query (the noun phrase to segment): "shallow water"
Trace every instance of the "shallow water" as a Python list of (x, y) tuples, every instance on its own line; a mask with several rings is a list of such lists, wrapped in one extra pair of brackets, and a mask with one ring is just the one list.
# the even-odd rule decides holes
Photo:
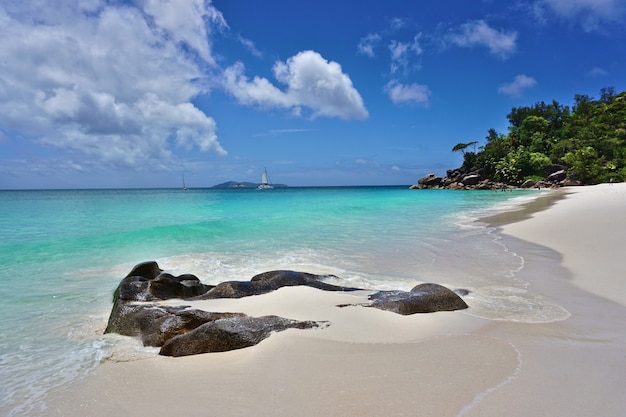
[[(0, 191), (0, 297), (0, 342), (1, 414), (12, 416), (45, 414), (45, 395), (50, 389), (86, 374), (126, 338), (102, 334), (110, 311), (112, 291), (135, 263), (156, 259), (161, 267), (175, 274), (193, 273), (210, 285), (226, 280), (247, 280), (257, 273), (275, 269), (290, 269), (337, 276), (336, 284), (373, 289), (408, 289), (424, 281), (472, 291), (465, 299), (471, 308), (464, 313), (495, 320), (546, 322), (564, 319), (568, 312), (528, 291), (526, 283), (515, 276), (523, 266), (523, 258), (509, 251), (492, 229), (475, 220), (479, 217), (508, 209), (536, 197), (539, 191), (529, 190), (511, 192), (428, 190), (409, 190), (405, 187), (278, 188), (270, 191), (193, 189), (141, 190), (5, 191)], [(139, 348), (129, 342), (129, 349)]]

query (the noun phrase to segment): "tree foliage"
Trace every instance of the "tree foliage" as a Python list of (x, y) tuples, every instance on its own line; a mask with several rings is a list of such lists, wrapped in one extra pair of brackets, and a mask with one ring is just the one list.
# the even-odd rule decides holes
[(513, 184), (517, 184), (530, 177), (544, 177), (548, 175), (547, 169), (552, 165), (566, 165), (569, 176), (586, 184), (606, 182), (611, 178), (619, 181), (626, 180), (626, 92), (616, 94), (611, 86), (600, 91), (600, 99), (596, 100), (586, 95), (574, 95), (574, 107), (563, 106), (555, 100), (551, 103), (539, 102), (531, 106), (513, 108), (507, 116), (509, 123), (508, 131), (505, 135), (490, 129), (479, 152), (466, 152), (467, 148), (478, 142), (458, 143), (452, 151), (462, 151), (464, 158), (463, 168), (481, 170), (484, 177)]

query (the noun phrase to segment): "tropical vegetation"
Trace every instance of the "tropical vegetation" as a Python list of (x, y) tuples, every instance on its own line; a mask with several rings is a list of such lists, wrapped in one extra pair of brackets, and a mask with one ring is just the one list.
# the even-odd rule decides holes
[(600, 90), (600, 99), (594, 99), (586, 95), (575, 95), (573, 107), (565, 106), (554, 100), (550, 103), (538, 102), (531, 106), (513, 108), (507, 116), (509, 124), (507, 133), (500, 133), (493, 129), (488, 130), (484, 145), (475, 148), (479, 141), (462, 142), (454, 146), (452, 150), (463, 152), (463, 168), (468, 171), (479, 170), (484, 178), (511, 184), (519, 184), (528, 179), (540, 180), (546, 177), (550, 167), (563, 166), (567, 171), (568, 177), (586, 184), (626, 180), (626, 91), (616, 94), (612, 86)]

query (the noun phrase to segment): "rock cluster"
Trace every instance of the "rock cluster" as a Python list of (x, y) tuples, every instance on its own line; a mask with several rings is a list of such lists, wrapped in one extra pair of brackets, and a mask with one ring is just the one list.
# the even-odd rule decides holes
[[(139, 338), (145, 346), (161, 347), (159, 354), (169, 356), (183, 356), (211, 352), (220, 352), (253, 346), (276, 332), (291, 328), (306, 329), (329, 326), (328, 322), (300, 321), (274, 316), (250, 317), (238, 312), (209, 312), (184, 306), (173, 307), (159, 304), (159, 301), (175, 298), (189, 301), (222, 298), (239, 298), (267, 293), (282, 287), (303, 285), (327, 291), (355, 291), (359, 288), (337, 286), (324, 282), (329, 276), (283, 270), (266, 272), (255, 276), (249, 281), (229, 281), (213, 286), (203, 284), (196, 276), (189, 274), (175, 276), (163, 272), (155, 261), (150, 261), (136, 265), (120, 283), (114, 293), (113, 306), (105, 333), (115, 333)], [(455, 292), (437, 284), (421, 284), (409, 291), (381, 291), (373, 294), (363, 306), (392, 311), (403, 315), (441, 311), (449, 311), (468, 308), (467, 304), (457, 294), (467, 294), (466, 290)]]
[(566, 186), (582, 185), (579, 181), (573, 180), (567, 177), (566, 167), (559, 165), (551, 165), (548, 169), (546, 179), (541, 181), (527, 180), (521, 184), (516, 185), (512, 185), (501, 182), (492, 181), (483, 177), (481, 169), (471, 170), (460, 168), (453, 170), (448, 170), (445, 177), (441, 177), (432, 173), (425, 176), (419, 180), (417, 184), (410, 186), (410, 189), (449, 189), (472, 190), (502, 190), (511, 189), (516, 187), (525, 188), (554, 188)]

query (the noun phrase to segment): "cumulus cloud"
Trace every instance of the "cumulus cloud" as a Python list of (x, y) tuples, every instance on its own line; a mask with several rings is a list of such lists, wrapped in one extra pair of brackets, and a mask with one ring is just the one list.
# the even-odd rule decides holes
[(513, 32), (498, 31), (490, 26), (483, 20), (478, 20), (465, 23), (458, 29), (449, 34), (448, 39), (452, 44), (462, 47), (484, 46), (488, 48), (490, 53), (501, 59), (506, 59), (515, 51), (518, 33)]
[(509, 83), (501, 85), (498, 90), (499, 93), (515, 97), (518, 97), (522, 95), (524, 91), (535, 86), (537, 82), (533, 77), (526, 76), (526, 75), (522, 74), (515, 76), (513, 81)]
[(360, 95), (354, 87), (350, 78), (343, 72), (341, 67), (338, 63), (324, 59), (319, 53), (310, 50), (301, 52), (290, 58), (286, 62), (279, 61), (274, 64), (273, 71), (276, 80), (284, 85), (284, 90), (277, 87), (265, 78), (256, 76), (250, 79), (244, 74), (245, 68), (241, 62), (227, 68), (224, 72), (224, 88), (242, 104), (270, 108), (280, 108), (291, 110), (297, 116), (302, 115), (302, 111), (309, 113), (312, 118), (321, 117), (338, 117), (346, 120), (367, 118), (368, 114)]
[(171, 156), (171, 146), (191, 147), (220, 154), (226, 153), (217, 139), (215, 121), (192, 104), (192, 98), (208, 91), (208, 84), (199, 81), (206, 78), (205, 68), (215, 67), (209, 40), (211, 31), (227, 27), (223, 17), (209, 2), (202, 0), (148, 0), (137, 2), (140, 6), (112, 6), (104, 0), (94, 0), (79, 2), (59, 0), (54, 2), (12, 2), (0, 6), (0, 63), (0, 124), (49, 145), (77, 151), (114, 164), (133, 166)]
[(186, 44), (200, 55), (204, 61), (214, 63), (208, 40), (209, 30), (212, 26), (206, 25), (205, 20), (211, 23), (217, 28), (227, 27), (226, 22), (220, 12), (204, 0), (142, 0), (144, 13), (152, 17), (157, 27), (167, 33), (174, 41)]
[(427, 86), (414, 83), (410, 84), (402, 84), (394, 79), (385, 86), (384, 90), (394, 104), (414, 104), (427, 107), (429, 104), (429, 100), (431, 93)]
[(534, 12), (539, 18), (543, 18), (546, 14), (546, 10), (551, 12), (561, 18), (579, 23), (586, 31), (591, 31), (599, 29), (604, 22), (622, 22), (626, 14), (626, 6), (623, 0), (540, 0), (535, 3)]

